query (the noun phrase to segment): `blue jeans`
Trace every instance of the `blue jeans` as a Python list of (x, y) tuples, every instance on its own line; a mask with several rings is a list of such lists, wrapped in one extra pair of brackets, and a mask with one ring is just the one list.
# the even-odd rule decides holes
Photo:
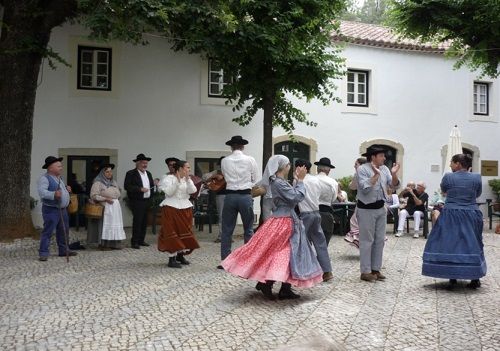
[(58, 207), (42, 206), (42, 215), (44, 222), (44, 226), (40, 238), (39, 257), (48, 257), (51, 237), (55, 229), (56, 233), (56, 237), (58, 248), (58, 252), (59, 256), (65, 256), (67, 248), (66, 246), (65, 231), (69, 233), (69, 225), (67, 209), (65, 208), (62, 209), (62, 217), (63, 221), (61, 221), (61, 215)]
[(235, 228), (238, 214), (239, 213), (242, 219), (244, 230), (244, 241), (245, 243), (249, 241), (253, 234), (253, 223), (254, 219), (253, 206), (253, 200), (250, 194), (230, 194), (225, 194), (224, 204), (222, 214), (221, 248), (221, 259), (224, 260), (231, 252), (231, 244), (233, 232)]

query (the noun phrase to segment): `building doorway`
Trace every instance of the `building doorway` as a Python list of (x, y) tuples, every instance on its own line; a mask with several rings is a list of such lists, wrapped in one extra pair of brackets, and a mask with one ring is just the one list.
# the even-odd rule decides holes
[[(274, 145), (274, 154), (281, 154), (289, 158), (293, 170), (293, 166), (296, 160), (300, 159), (304, 159), (310, 161), (309, 156), (310, 158), (310, 146), (304, 143), (300, 142), (293, 142), (288, 140), (288, 141), (279, 142)], [(288, 180), (291, 181), (293, 180), (293, 172), (290, 172), (288, 176)]]

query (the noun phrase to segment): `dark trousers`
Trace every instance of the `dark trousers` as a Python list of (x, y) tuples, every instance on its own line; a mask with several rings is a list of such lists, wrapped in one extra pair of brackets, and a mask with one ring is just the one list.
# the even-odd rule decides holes
[(149, 205), (149, 199), (145, 199), (143, 200), (130, 200), (130, 203), (133, 216), (133, 226), (131, 242), (132, 245), (143, 243), (145, 238), (147, 225), (147, 212)]
[(40, 238), (39, 256), (44, 257), (48, 257), (51, 238), (55, 229), (59, 256), (65, 256), (67, 248), (66, 246), (65, 231), (68, 233), (69, 229), (69, 223), (67, 209), (65, 208), (62, 209), (62, 221), (61, 218), (61, 214), (59, 208), (47, 206), (43, 205), (42, 208), (42, 214), (44, 225)]

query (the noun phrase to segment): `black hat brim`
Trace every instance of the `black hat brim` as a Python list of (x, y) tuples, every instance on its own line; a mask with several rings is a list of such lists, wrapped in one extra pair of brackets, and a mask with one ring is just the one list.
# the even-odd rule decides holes
[(314, 162), (314, 165), (319, 166), (324, 166), (328, 167), (332, 169), (336, 168), (336, 167), (330, 164), (326, 164), (319, 162)]
[(52, 164), (56, 162), (61, 162), (63, 159), (63, 157), (59, 157), (61, 158), (56, 158), (47, 163), (45, 163), (42, 167), (42, 169), (46, 169)]
[(232, 139), (228, 141), (225, 144), (229, 146), (234, 145), (247, 145), (248, 143), (248, 141), (244, 139)]
[(152, 158), (146, 157), (142, 158), (138, 158), (133, 160), (133, 162), (144, 161), (142, 160), (148, 161), (152, 160), (150, 159)]

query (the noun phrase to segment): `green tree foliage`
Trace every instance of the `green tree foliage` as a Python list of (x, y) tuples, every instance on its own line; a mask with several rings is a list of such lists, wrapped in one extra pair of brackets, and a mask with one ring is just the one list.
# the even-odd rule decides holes
[(440, 42), (450, 42), (451, 46), (447, 53), (451, 56), (458, 58), (456, 68), (466, 64), (473, 70), (480, 69), (486, 75), (497, 77), (500, 72), (498, 68), (500, 56), (500, 0), (393, 0), (391, 4), (390, 21), (403, 36), (429, 41)]
[(272, 126), (280, 126), (291, 135), (297, 121), (312, 125), (304, 112), (294, 107), (290, 99), (290, 94), (307, 100), (318, 99), (325, 104), (338, 100), (334, 94), (335, 89), (332, 80), (341, 76), (343, 68), (343, 61), (338, 54), (338, 49), (332, 47), (331, 34), (337, 29), (338, 23), (334, 20), (344, 8), (344, 0), (299, 0), (291, 1), (279, 0), (257, 1), (246, 0), (232, 1), (228, 0), (212, 1), (197, 0), (195, 5), (173, 16), (169, 29), (172, 37), (177, 38), (173, 41), (175, 50), (186, 50), (192, 53), (200, 53), (208, 58), (214, 58), (219, 61), (226, 75), (233, 77), (232, 82), (226, 86), (223, 92), (229, 102), (235, 104), (234, 110), (242, 110), (242, 114), (233, 120), (243, 126), (249, 124), (259, 109), (264, 109), (264, 149), (263, 162), (267, 161), (272, 152)]
[(347, 9), (343, 15), (342, 14), (342, 19), (352, 21), (356, 21), (366, 23), (377, 24), (381, 24), (385, 22), (387, 15), (387, 0), (367, 0), (360, 6), (353, 0), (348, 1)]

